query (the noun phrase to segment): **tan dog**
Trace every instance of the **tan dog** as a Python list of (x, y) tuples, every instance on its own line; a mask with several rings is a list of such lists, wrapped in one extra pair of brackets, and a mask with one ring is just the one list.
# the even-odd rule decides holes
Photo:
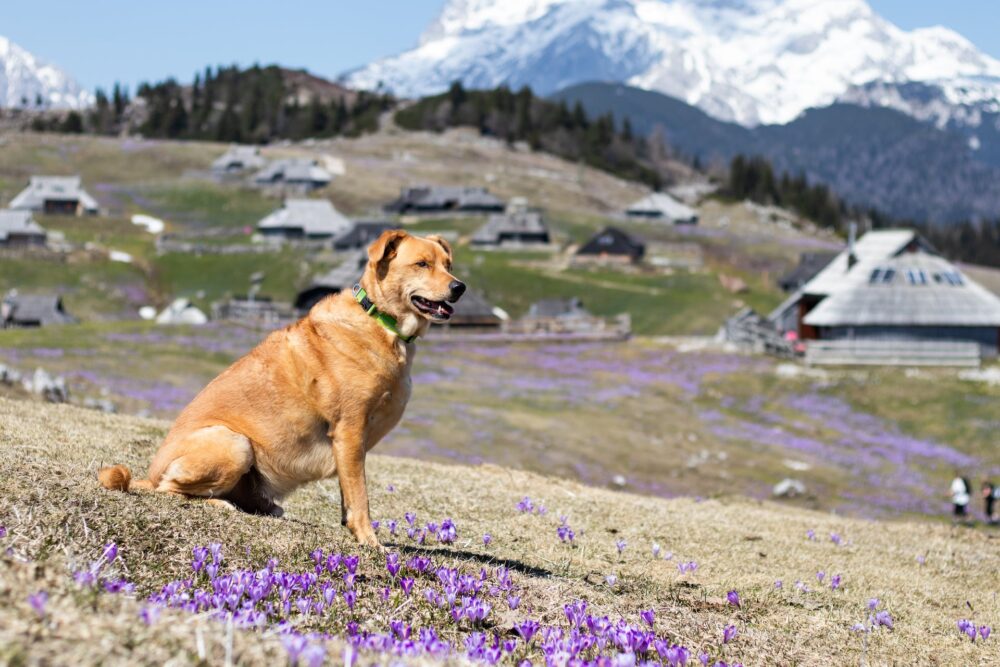
[(276, 502), (303, 483), (338, 476), (341, 491), (342, 521), (362, 545), (379, 545), (370, 521), (365, 472), (366, 454), (399, 422), (410, 395), (410, 371), (415, 351), (411, 338), (424, 333), (432, 321), (447, 321), (466, 287), (451, 274), (452, 250), (441, 237), (418, 238), (398, 230), (383, 233), (368, 249), (369, 260), (360, 284), (377, 311), (368, 311), (349, 289), (322, 300), (300, 321), (274, 333), (206, 386), (179, 416), (151, 463), (147, 480), (131, 481), (131, 473), (122, 465), (100, 470), (98, 479), (105, 488), (118, 490), (143, 489), (209, 499), (211, 503), (279, 517), (283, 512)]

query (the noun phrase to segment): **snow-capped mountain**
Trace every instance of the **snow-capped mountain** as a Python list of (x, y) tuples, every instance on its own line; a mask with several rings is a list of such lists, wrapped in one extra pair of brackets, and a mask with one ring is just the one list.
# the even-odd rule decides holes
[(79, 85), (75, 80), (62, 70), (40, 60), (32, 54), (4, 37), (0, 36), (0, 107), (34, 107), (39, 96), (45, 108), (64, 108), (79, 109), (89, 106), (93, 100), (93, 96)]
[(471, 87), (531, 85), (538, 92), (549, 93), (582, 81), (618, 81), (680, 98), (718, 118), (748, 125), (788, 123), (808, 108), (825, 106), (843, 98), (859, 97), (871, 82), (893, 86), (919, 82), (938, 92), (933, 102), (950, 121), (952, 109), (996, 105), (1000, 99), (1000, 62), (983, 54), (959, 34), (940, 26), (906, 32), (878, 16), (864, 0), (448, 0), (439, 17), (429, 26), (414, 49), (346, 74), (344, 78), (352, 87), (373, 88), (380, 84), (400, 95), (411, 96), (440, 92), (456, 79)]

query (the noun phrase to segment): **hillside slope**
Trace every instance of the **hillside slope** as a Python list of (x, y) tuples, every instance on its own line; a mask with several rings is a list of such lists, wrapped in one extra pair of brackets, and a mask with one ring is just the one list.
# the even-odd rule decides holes
[(940, 129), (893, 109), (836, 103), (822, 108), (810, 109), (788, 124), (759, 126), (751, 129), (714, 119), (703, 111), (678, 99), (658, 93), (610, 83), (585, 83), (559, 91), (553, 98), (581, 104), (590, 116), (611, 113), (618, 119), (628, 118), (639, 135), (659, 130), (668, 144), (685, 156), (698, 157), (703, 164), (723, 162), (738, 154), (766, 156), (779, 170), (806, 174), (812, 181), (826, 184), (851, 204), (877, 208), (896, 217), (931, 222), (950, 222), (979, 218), (992, 220), (1000, 209), (1000, 196), (992, 186), (1000, 177), (1000, 167), (992, 155), (971, 149), (968, 138), (956, 131)]
[[(572, 653), (583, 638), (607, 632), (600, 617), (627, 620), (614, 637), (647, 656), (639, 628), (649, 622), (664, 650), (675, 642), (690, 648), (692, 664), (700, 651), (731, 664), (995, 664), (1000, 658), (996, 638), (971, 642), (956, 630), (956, 620), (972, 617), (980, 626), (997, 624), (1000, 557), (991, 537), (968, 529), (903, 522), (865, 522), (738, 499), (665, 501), (587, 488), (574, 483), (491, 467), (446, 466), (377, 456), (371, 460), (372, 509), (390, 553), (407, 562), (405, 586), (387, 572), (385, 555), (363, 551), (350, 584), (320, 571), (316, 587), (336, 589), (331, 605), (300, 606), (312, 585), (290, 584), (289, 612), (282, 613), (279, 598), (260, 632), (144, 602), (169, 582), (193, 579), (201, 587), (216, 567), (218, 597), (197, 593), (189, 604), (229, 605), (223, 573), (244, 568), (271, 571), (309, 572), (330, 553), (356, 553), (340, 524), (335, 481), (305, 488), (287, 501), (285, 519), (268, 519), (218, 511), (202, 504), (154, 495), (124, 495), (98, 490), (93, 474), (101, 463), (124, 462), (141, 471), (165, 430), (164, 423), (0, 399), (0, 582), (0, 663), (173, 664), (277, 664), (301, 647), (280, 631), (329, 632), (335, 639), (310, 638), (300, 664), (341, 664), (344, 636), (402, 655), (407, 662), (441, 662), (474, 652), (487, 658), (494, 633), (510, 645), (498, 648), (504, 662), (543, 659), (541, 647), (560, 646)], [(488, 607), (483, 621), (452, 620), (446, 609), (428, 603), (446, 572), (430, 575), (437, 567), (454, 568), (473, 586), (482, 567), (487, 584), (459, 608)], [(415, 512), (414, 525), (454, 519), (458, 539), (418, 543), (406, 538), (405, 512)], [(218, 542), (222, 562), (191, 571), (192, 547)], [(586, 600), (591, 618), (576, 635), (568, 630), (575, 600)], [(510, 628), (531, 619), (546, 627), (526, 646)], [(883, 621), (865, 632), (850, 629), (867, 621), (872, 597)], [(576, 531), (571, 543), (561, 542), (556, 530), (561, 521)], [(450, 649), (417, 634), (432, 626)], [(521, 513), (515, 506), (528, 495), (537, 509)], [(693, 572), (678, 573), (678, 562), (699, 564)], [(380, 652), (361, 650), (363, 662), (378, 660)], [(723, 644), (723, 628), (736, 627), (736, 637)], [(739, 595), (739, 608), (726, 601), (731, 589)], [(116, 594), (91, 587), (95, 577)], [(105, 548), (111, 541), (118, 545), (117, 559)], [(274, 616), (287, 618), (290, 624), (275, 626)], [(403, 526), (390, 535), (391, 520)], [(165, 594), (186, 588), (177, 582)], [(399, 589), (413, 585), (412, 598)]]

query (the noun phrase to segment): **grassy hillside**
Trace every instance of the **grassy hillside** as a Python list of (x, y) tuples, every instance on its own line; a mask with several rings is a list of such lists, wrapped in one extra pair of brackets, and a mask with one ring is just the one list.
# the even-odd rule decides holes
[[(700, 342), (637, 340), (613, 345), (486, 345), (420, 341), (407, 420), (381, 445), (382, 452), (440, 462), (491, 463), (518, 469), (551, 473), (599, 486), (616, 487), (656, 496), (737, 494), (766, 499), (777, 482), (789, 477), (805, 483), (806, 493), (787, 503), (872, 518), (917, 517), (940, 520), (947, 518), (946, 490), (956, 467), (979, 484), (980, 479), (1000, 476), (1000, 465), (995, 452), (995, 406), (1000, 398), (1000, 386), (968, 379), (955, 370), (909, 371), (902, 369), (821, 372), (764, 358), (728, 353)], [(0, 360), (29, 374), (39, 367), (66, 377), (73, 401), (107, 398), (123, 412), (173, 418), (207, 382), (266, 335), (266, 331), (218, 323), (199, 328), (162, 328), (141, 322), (2, 332)]]
[[(110, 493), (98, 488), (93, 473), (101, 463), (123, 462), (141, 470), (167, 427), (161, 422), (105, 416), (76, 409), (0, 400), (0, 655), (3, 664), (281, 664), (300, 648), (293, 635), (308, 636), (300, 664), (343, 664), (346, 640), (359, 647), (360, 664), (399, 658), (408, 663), (454, 662), (469, 654), (510, 664), (526, 657), (537, 664), (563, 650), (589, 658), (633, 652), (635, 659), (662, 662), (674, 643), (708, 659), (750, 665), (891, 664), (988, 665), (1000, 660), (996, 637), (972, 642), (955, 627), (958, 620), (971, 618), (977, 627), (997, 625), (1000, 560), (989, 536), (968, 529), (903, 522), (873, 523), (733, 498), (660, 500), (589, 488), (571, 482), (489, 466), (447, 466), (377, 455), (371, 459), (369, 483), (386, 555), (357, 549), (340, 525), (335, 480), (308, 486), (287, 500), (284, 520), (223, 512), (198, 503), (155, 495)], [(222, 592), (228, 573), (263, 570), (275, 587), (257, 604), (198, 593), (189, 599), (204, 612), (193, 614), (170, 592), (207, 587), (211, 575)], [(427, 522), (454, 521), (455, 540), (407, 538), (405, 514), (412, 512), (417, 538)], [(456, 602), (457, 623), (446, 598), (450, 577), (468, 576), (459, 586), (485, 585)], [(219, 564), (210, 555), (192, 572), (192, 549), (218, 543)], [(356, 575), (346, 582), (344, 562), (328, 555), (357, 555)], [(315, 557), (322, 565), (315, 583), (303, 587), (302, 574), (313, 572)], [(248, 609), (264, 610), (268, 601), (274, 605), (248, 628)], [(530, 620), (542, 628), (526, 643), (514, 628), (528, 632)], [(577, 632), (570, 630), (581, 600), (587, 603)], [(237, 615), (210, 610), (230, 603), (241, 609)], [(584, 642), (599, 637), (611, 639), (582, 649)], [(518, 510), (527, 496), (535, 510)], [(397, 555), (403, 569), (390, 575)], [(738, 596), (738, 608), (726, 596), (731, 590)], [(726, 627), (736, 634), (724, 643)]]

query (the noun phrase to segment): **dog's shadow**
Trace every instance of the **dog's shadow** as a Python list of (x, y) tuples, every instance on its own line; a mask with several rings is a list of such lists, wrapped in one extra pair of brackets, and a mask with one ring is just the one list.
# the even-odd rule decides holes
[(382, 545), (388, 548), (398, 550), (401, 555), (408, 554), (454, 558), (477, 562), (485, 566), (497, 567), (501, 566), (524, 575), (547, 578), (554, 575), (550, 570), (530, 565), (515, 559), (507, 559), (487, 554), (462, 550), (448, 549), (440, 547), (424, 545), (402, 544), (392, 542)]

